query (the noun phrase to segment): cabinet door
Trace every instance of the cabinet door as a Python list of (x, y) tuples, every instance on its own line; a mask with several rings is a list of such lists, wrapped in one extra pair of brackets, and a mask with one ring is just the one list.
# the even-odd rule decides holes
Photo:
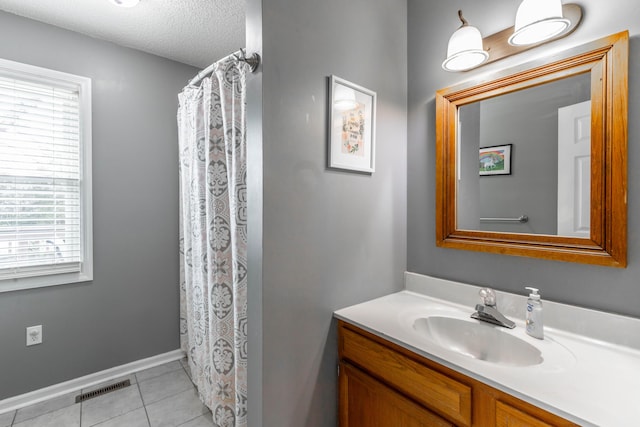
[(342, 362), (340, 366), (340, 427), (452, 427), (453, 425), (434, 414), (428, 410), (383, 384), (356, 368), (346, 363)]

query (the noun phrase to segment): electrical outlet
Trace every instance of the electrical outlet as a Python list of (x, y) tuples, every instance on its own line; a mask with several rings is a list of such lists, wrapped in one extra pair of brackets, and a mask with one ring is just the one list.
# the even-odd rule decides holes
[(42, 325), (38, 325), (36, 326), (26, 327), (26, 346), (30, 346), (42, 343)]

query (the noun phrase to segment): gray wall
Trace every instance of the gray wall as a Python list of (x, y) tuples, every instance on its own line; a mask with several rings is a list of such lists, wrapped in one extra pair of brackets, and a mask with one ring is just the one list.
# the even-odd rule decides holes
[[(274, 427), (335, 426), (337, 422), (337, 345), (335, 323), (331, 318), (334, 310), (401, 289), (406, 262), (406, 117), (407, 84), (406, 2), (402, 0), (357, 0), (346, 2), (338, 0), (262, 0), (263, 76), (263, 230), (262, 322), (248, 327), (262, 329), (262, 401), (249, 401), (249, 412), (262, 405), (262, 419), (251, 425)], [(327, 78), (331, 73), (378, 92), (376, 171), (372, 175), (326, 170)], [(249, 343), (250, 354), (260, 342), (255, 336)], [(249, 299), (257, 293), (254, 284), (250, 283)]]
[(459, 153), (460, 158), (458, 176), (457, 199), (457, 223), (460, 229), (480, 230), (481, 225), (479, 220), (481, 203), (480, 190), (480, 178), (478, 170), (479, 159), (480, 135), (481, 102), (477, 102), (461, 107), (459, 113), (460, 148)]
[[(489, 0), (481, 3), (473, 0), (459, 0), (454, 3), (437, 1), (408, 0), (408, 44), (410, 53), (408, 64), (408, 244), (407, 267), (410, 271), (524, 294), (524, 285), (541, 288), (543, 298), (602, 310), (640, 317), (640, 284), (637, 279), (640, 274), (640, 160), (640, 122), (633, 118), (638, 116), (640, 107), (640, 23), (636, 18), (640, 12), (640, 4), (635, 0), (614, 0), (605, 3), (598, 0), (586, 0), (579, 2), (585, 12), (579, 28), (569, 37), (466, 73), (449, 73), (442, 70), (440, 65), (445, 56), (448, 39), (458, 26), (457, 10), (462, 9), (467, 20), (487, 35), (512, 26), (518, 3), (511, 0)], [(625, 269), (618, 269), (440, 248), (435, 247), (435, 91), (441, 88), (451, 86), (467, 79), (486, 78), (491, 72), (587, 42), (626, 29), (630, 30), (629, 111), (629, 208), (628, 212), (629, 266)]]
[[(262, 338), (263, 334), (262, 325), (263, 308), (262, 303), (262, 253), (263, 215), (263, 144), (262, 125), (263, 121), (262, 90), (262, 64), (247, 80), (247, 156), (248, 170), (247, 174), (248, 220), (248, 302), (247, 313), (248, 335), (247, 370), (248, 392), (248, 426), (262, 426), (262, 375), (263, 359)], [(256, 52), (263, 57), (262, 46), (262, 0), (248, 0), (246, 4), (246, 44), (247, 52)]]
[[(0, 57), (70, 73), (91, 77), (93, 85), (93, 154), (94, 282), (4, 293), (0, 293), (0, 399), (8, 397), (179, 348), (178, 313), (178, 199), (176, 110), (178, 92), (196, 71), (191, 67), (5, 13), (0, 11)], [(43, 344), (27, 348), (25, 344), (25, 326), (43, 324)]]

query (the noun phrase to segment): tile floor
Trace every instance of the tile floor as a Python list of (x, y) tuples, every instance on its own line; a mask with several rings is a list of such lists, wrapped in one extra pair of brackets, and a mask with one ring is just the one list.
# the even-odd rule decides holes
[(83, 393), (126, 379), (130, 380), (131, 386), (75, 404), (76, 392), (6, 413), (0, 414), (0, 427), (179, 427), (213, 427), (211, 412), (199, 400), (196, 390), (189, 377), (189, 369), (185, 359), (137, 372), (125, 377), (82, 390)]

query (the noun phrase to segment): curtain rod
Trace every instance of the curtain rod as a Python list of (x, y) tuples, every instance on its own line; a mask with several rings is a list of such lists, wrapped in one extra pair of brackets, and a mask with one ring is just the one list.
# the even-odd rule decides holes
[(238, 61), (246, 62), (249, 66), (252, 73), (256, 71), (260, 63), (260, 56), (254, 52), (251, 56), (247, 57), (245, 49), (240, 49), (240, 50), (225, 57), (220, 60), (215, 62), (207, 67), (201, 71), (193, 78), (188, 82), (189, 86), (193, 85), (197, 85), (202, 79), (211, 73), (216, 64), (230, 57), (234, 58)]

